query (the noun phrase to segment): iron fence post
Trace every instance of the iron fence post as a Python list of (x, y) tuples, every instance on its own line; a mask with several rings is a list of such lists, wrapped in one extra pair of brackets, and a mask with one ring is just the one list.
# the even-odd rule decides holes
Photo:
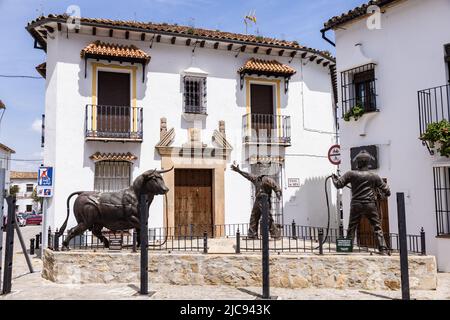
[(30, 239), (30, 247), (29, 252), (30, 250), (30, 255), (34, 255), (35, 253), (35, 239)]
[(141, 262), (140, 279), (141, 281), (140, 294), (144, 295), (148, 295), (148, 223), (147, 204), (147, 197), (144, 193), (140, 197), (139, 205), (140, 213), (140, 242)]
[(421, 253), (422, 255), (426, 255), (426, 240), (424, 228), (422, 226), (420, 234), (421, 240)]
[(400, 246), (399, 244), (400, 256), (401, 282), (402, 294), (402, 300), (410, 300), (409, 274), (408, 260), (407, 241), (406, 221), (405, 214), (405, 204), (404, 193), (397, 193), (397, 204), (398, 224), (399, 238)]
[(323, 234), (324, 236), (323, 230), (321, 227), (318, 231), (319, 250), (319, 254), (322, 255), (323, 255)]
[(262, 203), (262, 226), (261, 230), (262, 238), (262, 281), (263, 281), (262, 286), (262, 291), (263, 289), (262, 295), (263, 299), (270, 299), (270, 281), (269, 258), (269, 198), (266, 193), (261, 194), (259, 199)]
[(54, 239), (53, 250), (55, 251), (59, 251), (59, 242), (58, 229), (57, 227), (54, 235)]
[(239, 228), (236, 233), (236, 251), (235, 249), (236, 254), (240, 254), (240, 233)]
[(297, 239), (296, 224), (294, 219), (292, 222), (292, 237), (293, 239)]
[(136, 246), (137, 240), (137, 235), (136, 230), (133, 230), (132, 237), (132, 252), (135, 253), (137, 252)]
[(39, 243), (42, 244), (42, 232), (40, 232), (39, 235), (39, 241), (40, 239)]
[(48, 235), (47, 233), (48, 240), (47, 238), (48, 242), (47, 241), (48, 248), (51, 248), (52, 244), (51, 237), (51, 228), (49, 225), (48, 230)]
[(203, 235), (203, 253), (206, 254), (208, 253), (208, 248), (207, 244), (208, 240), (208, 235), (206, 231), (205, 231)]

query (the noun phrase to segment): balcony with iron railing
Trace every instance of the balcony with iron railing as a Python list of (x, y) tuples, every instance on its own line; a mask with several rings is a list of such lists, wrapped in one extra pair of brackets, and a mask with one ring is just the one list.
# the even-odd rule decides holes
[(85, 137), (87, 141), (93, 140), (98, 141), (142, 142), (143, 138), (143, 108), (139, 107), (121, 106), (93, 105), (86, 105), (85, 114)]
[(290, 116), (265, 114), (245, 114), (242, 119), (243, 131), (243, 142), (246, 144), (274, 144), (287, 146), (291, 146), (291, 131)]
[[(433, 123), (437, 123), (443, 120), (447, 120), (450, 121), (450, 84), (445, 85), (418, 91), (419, 122), (420, 138), (426, 132), (429, 125)], [(423, 143), (429, 150), (430, 154), (434, 154), (429, 142), (423, 141)]]

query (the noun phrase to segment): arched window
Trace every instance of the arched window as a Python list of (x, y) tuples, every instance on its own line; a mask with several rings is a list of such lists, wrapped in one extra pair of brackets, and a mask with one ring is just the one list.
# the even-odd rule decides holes
[(128, 188), (131, 183), (131, 163), (127, 161), (99, 161), (95, 163), (95, 172), (94, 189), (95, 191), (106, 192), (116, 191)]

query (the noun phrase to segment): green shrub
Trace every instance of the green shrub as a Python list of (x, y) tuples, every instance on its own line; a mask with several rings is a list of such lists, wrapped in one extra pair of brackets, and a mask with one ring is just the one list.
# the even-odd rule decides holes
[(428, 142), (430, 147), (434, 148), (437, 142), (439, 145), (437, 150), (441, 156), (450, 157), (450, 122), (444, 119), (442, 121), (429, 124), (425, 132), (421, 135), (420, 140)]
[(356, 105), (344, 114), (344, 121), (350, 121), (352, 117), (357, 121), (365, 112), (363, 107), (359, 104)]

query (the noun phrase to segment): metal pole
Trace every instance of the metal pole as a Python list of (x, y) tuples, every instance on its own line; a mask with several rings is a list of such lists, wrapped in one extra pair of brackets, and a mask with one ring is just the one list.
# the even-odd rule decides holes
[(4, 217), (4, 208), (5, 186), (5, 170), (4, 168), (0, 168), (0, 290), (2, 287), (2, 267), (3, 259), (2, 261), (3, 253), (3, 233), (4, 227), (3, 223)]
[(424, 228), (422, 226), (420, 234), (421, 238), (421, 253), (422, 255), (426, 255), (426, 241)]
[[(48, 198), (45, 198), (44, 197), (42, 206), (43, 214), (42, 219), (43, 217), (42, 228), (42, 233), (44, 234), (49, 231), (48, 230), (49, 226), (48, 225), (47, 204)], [(48, 237), (43, 237), (45, 238), (41, 239), (42, 243), (41, 250), (41, 259), (43, 256), (43, 252), (49, 245), (48, 241)]]
[(319, 250), (319, 254), (322, 255), (323, 255), (323, 243), (324, 237), (323, 237), (324, 235), (323, 230), (321, 227), (318, 231)]
[(141, 284), (140, 290), (140, 294), (144, 295), (148, 295), (148, 221), (147, 206), (146, 204), (147, 200), (147, 196), (144, 194), (140, 196), (139, 206), (140, 214), (140, 241), (141, 250), (140, 286)]
[(206, 254), (208, 253), (208, 246), (207, 241), (208, 243), (208, 236), (206, 230), (203, 235), (203, 253)]
[(402, 298), (404, 300), (410, 300), (409, 273), (408, 262), (407, 239), (406, 225), (405, 210), (405, 204), (404, 193), (397, 193), (397, 202), (398, 224), (399, 237), (400, 261), (401, 276)]
[[(34, 271), (33, 269), (31, 260), (27, 251), (26, 245), (22, 236), (22, 234), (19, 226), (17, 222), (15, 212), (14, 213), (14, 218), (15, 222), (14, 224), (14, 228), (17, 234), (19, 241), (21, 245), (22, 250), (26, 260), (30, 273), (33, 273)], [(15, 209), (15, 204), (14, 207)]]
[(14, 235), (15, 213), (15, 205), (16, 201), (13, 197), (9, 196), (5, 199), (7, 199), (8, 208), (7, 227), (5, 257), (5, 265), (4, 270), (3, 285), (2, 294), (7, 294), (11, 292), (12, 270), (13, 262), (14, 240)]
[(236, 245), (235, 252), (236, 254), (240, 254), (241, 250), (240, 252), (240, 233), (239, 228), (236, 233)]
[(293, 220), (292, 223), (292, 239), (296, 240), (297, 239), (296, 226), (295, 220)]
[(263, 290), (262, 295), (263, 299), (270, 299), (270, 288), (269, 265), (269, 204), (268, 195), (263, 193), (258, 200), (262, 202), (262, 224), (261, 228), (262, 240), (262, 274), (263, 272), (262, 281), (263, 279), (262, 290)]
[(30, 248), (29, 253), (32, 255), (36, 254), (35, 253), (35, 239), (30, 239)]

